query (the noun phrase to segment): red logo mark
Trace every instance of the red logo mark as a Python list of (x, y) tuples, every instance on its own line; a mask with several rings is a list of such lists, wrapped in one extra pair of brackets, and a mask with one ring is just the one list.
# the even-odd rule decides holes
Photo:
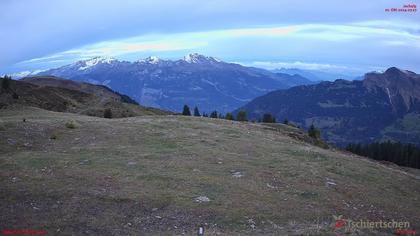
[(397, 229), (395, 232), (396, 235), (415, 235), (416, 233), (416, 231), (414, 230), (407, 230)]
[(341, 219), (338, 221), (339, 222), (335, 224), (335, 229), (339, 229), (344, 225), (344, 221), (345, 220)]

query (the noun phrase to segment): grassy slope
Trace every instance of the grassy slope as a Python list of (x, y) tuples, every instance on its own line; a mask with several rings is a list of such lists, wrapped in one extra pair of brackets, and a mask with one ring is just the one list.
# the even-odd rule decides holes
[[(10, 89), (6, 90), (0, 89), (0, 108), (10, 106), (30, 106), (37, 107), (51, 111), (68, 112), (92, 116), (103, 117), (105, 108), (111, 109), (114, 118), (148, 115), (165, 115), (173, 113), (159, 109), (121, 102), (121, 95), (116, 94), (111, 90), (105, 87), (88, 84), (84, 84), (62, 79), (56, 79), (52, 78), (46, 81), (40, 80), (38, 85), (33, 81), (31, 82), (11, 80)], [(14, 93), (18, 95), (18, 99), (12, 97)], [(50, 82), (52, 87), (48, 86)]]
[[(394, 166), (386, 166), (361, 158), (333, 150), (325, 150), (291, 138), (285, 134), (299, 131), (281, 126), (277, 131), (263, 125), (202, 118), (171, 116), (149, 116), (118, 119), (105, 119), (66, 113), (56, 113), (35, 108), (0, 110), (0, 229), (44, 229), (51, 233), (87, 235), (135, 235), (141, 233), (180, 234), (184, 232), (191, 235), (200, 224), (206, 225), (207, 233), (231, 234), (236, 231), (243, 234), (332, 233), (332, 215), (344, 214), (345, 218), (371, 220), (409, 220), (414, 228), (420, 229), (420, 180), (415, 171), (408, 173)], [(211, 202), (199, 203), (193, 202), (196, 196), (207, 196)], [(78, 125), (75, 129), (67, 129), (64, 124), (72, 119)], [(231, 173), (240, 171), (243, 177), (235, 178)], [(328, 185), (328, 181), (337, 185)], [(23, 116), (28, 121), (22, 122)]]

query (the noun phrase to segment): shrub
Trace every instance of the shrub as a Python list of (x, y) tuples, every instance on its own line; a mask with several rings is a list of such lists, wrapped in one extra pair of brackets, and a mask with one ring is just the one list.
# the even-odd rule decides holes
[(236, 120), (239, 121), (247, 121), (247, 115), (245, 110), (240, 110), (237, 115), (237, 116)]
[(320, 139), (320, 130), (316, 128), (314, 128), (316, 127), (312, 124), (309, 129), (308, 131), (308, 135), (313, 138), (316, 139)]
[(112, 112), (110, 108), (106, 108), (104, 111), (103, 117), (106, 118), (111, 119), (112, 117)]
[(70, 121), (66, 123), (65, 126), (70, 129), (75, 129), (76, 127), (76, 122), (72, 121)]
[(230, 112), (226, 113), (225, 119), (228, 120), (234, 120), (234, 118), (232, 114), (233, 113), (228, 113)]
[(274, 121), (273, 117), (271, 113), (267, 113), (263, 114), (262, 122), (265, 123), (274, 123)]
[(0, 131), (4, 131), (6, 128), (3, 121), (1, 119), (0, 121)]

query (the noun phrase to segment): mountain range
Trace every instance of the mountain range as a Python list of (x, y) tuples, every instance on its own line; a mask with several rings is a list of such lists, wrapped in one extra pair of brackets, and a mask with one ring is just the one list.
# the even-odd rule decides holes
[(173, 111), (180, 111), (184, 105), (197, 106), (203, 111), (208, 111), (216, 110), (220, 112), (229, 112), (245, 104), (255, 98), (277, 89), (285, 89), (296, 85), (309, 84), (313, 82), (299, 75), (292, 75), (281, 73), (275, 73), (262, 69), (244, 66), (237, 64), (224, 62), (215, 58), (194, 53), (190, 54), (179, 60), (165, 60), (155, 57), (151, 57), (133, 62), (121, 61), (111, 58), (104, 58), (98, 57), (78, 62), (58, 68), (41, 72), (37, 75), (52, 75), (72, 80), (104, 85), (131, 97), (142, 105), (155, 107)]
[(303, 127), (308, 127), (313, 124), (321, 129), (323, 138), (332, 143), (342, 145), (353, 142), (366, 142), (389, 140), (420, 144), (420, 75), (413, 72), (392, 67), (382, 73), (374, 72), (365, 74), (363, 80), (358, 81), (337, 80), (333, 82), (323, 82), (313, 85), (296, 86), (287, 90), (278, 90), (259, 97), (255, 99), (241, 108), (247, 112), (250, 119), (260, 119), (264, 113), (272, 113), (279, 120), (287, 119)]
[(275, 73), (279, 73), (293, 75), (298, 75), (308, 79), (315, 82), (324, 81), (334, 81), (338, 79), (353, 80), (357, 79), (361, 79), (364, 77), (358, 76), (353, 76), (348, 74), (331, 72), (327, 71), (309, 69), (287, 68), (281, 68), (279, 69), (278, 69), (270, 70)]
[[(323, 138), (329, 142), (340, 146), (354, 142), (367, 142), (389, 140), (420, 144), (420, 113), (419, 109), (420, 93), (419, 77), (416, 73), (392, 67), (384, 72), (371, 72), (364, 75), (362, 80), (347, 80), (339, 79), (332, 82), (327, 81), (315, 83), (314, 78), (308, 71), (296, 69), (280, 70), (289, 74), (223, 62), (215, 58), (196, 54), (190, 54), (179, 60), (167, 60), (151, 57), (133, 62), (121, 61), (111, 58), (98, 57), (73, 63), (62, 67), (41, 72), (35, 77), (27, 77), (22, 80), (36, 85), (57, 87), (57, 82), (62, 87), (73, 89), (77, 87), (79, 92), (93, 92), (80, 90), (80, 84), (90, 83), (109, 90), (130, 102), (171, 111), (180, 111), (185, 103), (191, 107), (198, 106), (201, 112), (209, 112), (215, 110), (223, 113), (245, 109), (249, 119), (259, 120), (264, 113), (272, 113), (278, 121), (287, 119), (300, 126), (306, 128), (312, 124), (321, 129)], [(65, 82), (56, 78), (64, 78), (76, 82)], [(311, 80), (305, 78), (297, 73), (308, 75)], [(137, 114), (131, 112), (120, 116)], [(104, 108), (104, 103), (98, 107)]]

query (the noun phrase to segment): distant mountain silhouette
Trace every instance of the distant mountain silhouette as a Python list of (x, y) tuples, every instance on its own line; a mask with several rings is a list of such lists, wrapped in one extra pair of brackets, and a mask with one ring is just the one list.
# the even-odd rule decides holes
[(257, 98), (241, 108), (246, 110), (250, 118), (258, 119), (266, 112), (270, 112), (280, 121), (286, 118), (304, 127), (308, 127), (312, 124), (322, 129), (322, 136), (331, 143), (342, 145), (353, 142), (370, 142), (376, 140), (392, 140), (420, 144), (420, 74), (392, 67), (382, 73), (367, 73), (361, 81), (336, 80), (335, 82), (324, 82), (314, 85), (299, 86), (286, 90), (278, 90)]
[(270, 70), (275, 73), (280, 73), (292, 75), (299, 75), (305, 78), (315, 82), (320, 81), (334, 81), (338, 79), (352, 80), (356, 79), (360, 79), (359, 76), (352, 76), (347, 74), (341, 73), (337, 73), (319, 70), (309, 69), (287, 68), (281, 68), (279, 69), (278, 69)]

